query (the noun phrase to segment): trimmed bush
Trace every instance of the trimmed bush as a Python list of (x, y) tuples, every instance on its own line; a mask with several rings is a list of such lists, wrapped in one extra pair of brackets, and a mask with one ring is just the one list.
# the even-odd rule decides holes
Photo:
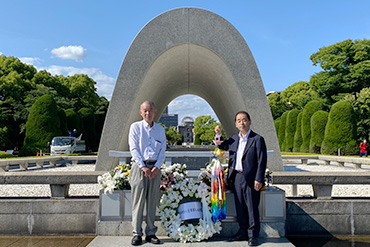
[(277, 119), (275, 120), (274, 121), (275, 128), (276, 132), (277, 137), (278, 135), (278, 134), (280, 123), (281, 120), (279, 119)]
[(86, 146), (87, 150), (97, 151), (96, 140), (96, 127), (95, 129), (96, 124), (96, 120), (94, 112), (91, 109), (87, 108), (81, 108), (78, 112), (81, 118), (82, 122), (82, 131), (84, 138), (86, 142)]
[(293, 151), (294, 141), (294, 137), (296, 130), (297, 121), (297, 117), (300, 112), (300, 111), (296, 109), (292, 109), (294, 110), (289, 111), (287, 117), (286, 123), (285, 142), (285, 147), (284, 151), (292, 152)]
[(301, 128), (302, 122), (302, 116), (303, 112), (300, 112), (297, 117), (296, 131), (294, 137), (294, 143), (293, 152), (298, 152), (302, 151), (300, 149), (302, 145), (303, 140), (302, 139), (302, 130), (301, 132), (302, 126)]
[(339, 147), (342, 155), (354, 154), (358, 152), (358, 148), (356, 142), (356, 119), (354, 111), (350, 103), (346, 101), (340, 101), (334, 104), (333, 104), (328, 117), (328, 121), (325, 130), (325, 134), (321, 149), (321, 154), (336, 154)]
[(19, 151), (19, 152), (18, 156), (22, 157), (23, 156), (34, 156), (39, 152), (41, 148), (39, 146), (28, 144), (27, 144), (23, 146), (22, 147)]
[(285, 150), (285, 139), (286, 125), (286, 121), (288, 113), (289, 112), (284, 112), (281, 117), (280, 126), (279, 124), (278, 139), (281, 152)]
[(19, 156), (32, 155), (36, 155), (37, 150), (41, 150), (44, 152), (48, 152), (49, 148), (47, 143), (51, 141), (53, 137), (61, 135), (60, 120), (58, 114), (58, 109), (56, 103), (53, 98), (49, 95), (44, 95), (35, 101), (35, 103), (33, 104), (26, 123), (26, 134), (24, 142), (24, 147), (22, 147), (20, 151)]
[(1, 151), (0, 152), (0, 158), (8, 158), (13, 157), (13, 155), (7, 152)]
[(311, 138), (311, 118), (313, 114), (317, 111), (322, 110), (323, 106), (322, 102), (315, 100), (313, 100), (306, 104), (306, 105), (303, 110), (302, 119), (301, 129), (302, 133), (302, 142), (301, 149), (300, 147), (301, 152), (305, 152), (308, 153), (309, 151), (310, 142)]
[(310, 151), (311, 153), (315, 153), (319, 154), (320, 152), (322, 143), (324, 139), (325, 129), (328, 119), (328, 117), (329, 113), (321, 110), (314, 113), (311, 118), (311, 132)]

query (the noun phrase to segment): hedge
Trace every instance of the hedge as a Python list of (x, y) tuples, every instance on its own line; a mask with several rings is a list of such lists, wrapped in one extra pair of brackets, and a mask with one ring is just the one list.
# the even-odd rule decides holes
[(313, 114), (317, 111), (322, 110), (323, 105), (321, 101), (313, 100), (306, 104), (306, 105), (303, 110), (301, 127), (302, 135), (302, 144), (300, 150), (302, 152), (309, 152), (309, 149), (311, 137), (311, 118)]
[(279, 128), (278, 137), (280, 149), (281, 151), (285, 150), (285, 137), (286, 127), (286, 123), (288, 112), (284, 112), (281, 117), (280, 125)]
[(356, 127), (356, 119), (355, 114), (353, 108), (349, 102), (345, 101), (340, 101), (334, 104), (333, 104), (328, 117), (328, 121), (325, 130), (325, 134), (321, 149), (321, 154), (337, 154), (339, 147), (341, 154), (345, 155), (358, 153), (358, 147), (356, 141), (357, 132)]
[(0, 158), (9, 158), (14, 156), (10, 153), (4, 151), (0, 151)]
[(301, 128), (302, 122), (302, 116), (303, 112), (300, 112), (297, 117), (296, 131), (294, 137), (294, 143), (293, 152), (299, 152), (301, 151), (300, 147), (301, 148), (303, 140), (302, 139), (302, 130), (301, 132), (302, 126)]
[(289, 111), (287, 117), (286, 123), (285, 140), (285, 147), (284, 151), (292, 152), (293, 151), (294, 143), (294, 137), (296, 130), (297, 121), (297, 117), (300, 112), (300, 111), (296, 109), (292, 109), (294, 110)]
[(277, 136), (278, 136), (278, 133), (281, 119), (280, 121), (280, 119), (276, 119), (275, 121), (274, 119), (274, 123)]
[(25, 135), (24, 145), (19, 152), (19, 156), (24, 156), (35, 155), (40, 149), (44, 152), (48, 152), (49, 150), (47, 143), (51, 141), (53, 137), (61, 135), (60, 120), (58, 114), (58, 108), (52, 96), (48, 95), (44, 95), (37, 99), (33, 105), (29, 114), (26, 125), (26, 137)]
[(319, 154), (321, 149), (321, 147), (324, 137), (325, 132), (325, 128), (327, 123), (329, 113), (321, 110), (316, 112), (312, 115), (311, 122), (311, 133), (310, 148), (310, 152)]

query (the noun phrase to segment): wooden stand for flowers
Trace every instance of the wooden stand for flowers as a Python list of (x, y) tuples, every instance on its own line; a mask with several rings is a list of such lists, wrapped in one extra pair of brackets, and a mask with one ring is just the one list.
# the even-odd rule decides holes
[(100, 190), (100, 195), (99, 199), (100, 207), (99, 218), (103, 221), (121, 221), (128, 218), (131, 218), (132, 214), (131, 191), (132, 190), (116, 190), (111, 194), (109, 193), (105, 194), (103, 190)]

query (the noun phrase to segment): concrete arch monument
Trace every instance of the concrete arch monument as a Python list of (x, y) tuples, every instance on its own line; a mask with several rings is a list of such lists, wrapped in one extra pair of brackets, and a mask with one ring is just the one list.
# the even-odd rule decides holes
[(250, 113), (252, 120), (252, 129), (265, 137), (268, 150), (274, 150), (274, 156), (268, 158), (268, 167), (275, 171), (283, 170), (281, 155), (271, 112), (259, 72), (253, 57), (245, 41), (238, 31), (226, 20), (213, 12), (196, 8), (179, 8), (164, 13), (151, 20), (139, 33), (129, 48), (120, 70), (110, 104), (104, 126), (99, 149), (96, 170), (108, 170), (118, 163), (117, 158), (109, 157), (109, 150), (115, 150), (128, 151), (128, 134), (131, 123), (140, 120), (139, 109), (141, 103), (145, 100), (154, 101), (158, 109), (157, 120), (164, 109), (174, 98), (186, 94), (198, 95), (207, 101), (216, 113), (228, 136), (236, 131), (234, 121), (234, 114), (243, 109)]

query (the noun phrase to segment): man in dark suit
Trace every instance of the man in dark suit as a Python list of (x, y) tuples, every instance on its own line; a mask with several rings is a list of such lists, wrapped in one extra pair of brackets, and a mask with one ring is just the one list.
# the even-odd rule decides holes
[(230, 241), (235, 241), (248, 240), (248, 245), (253, 246), (258, 245), (258, 237), (260, 229), (260, 223), (258, 206), (260, 201), (260, 191), (263, 186), (265, 173), (267, 162), (267, 151), (265, 142), (263, 137), (254, 132), (250, 129), (251, 123), (250, 115), (244, 111), (239, 111), (235, 117), (235, 124), (240, 133), (233, 135), (225, 141), (214, 141), (220, 149), (229, 150), (229, 160), (227, 180), (234, 190), (235, 204), (237, 214), (237, 218), (240, 228), (238, 232)]

